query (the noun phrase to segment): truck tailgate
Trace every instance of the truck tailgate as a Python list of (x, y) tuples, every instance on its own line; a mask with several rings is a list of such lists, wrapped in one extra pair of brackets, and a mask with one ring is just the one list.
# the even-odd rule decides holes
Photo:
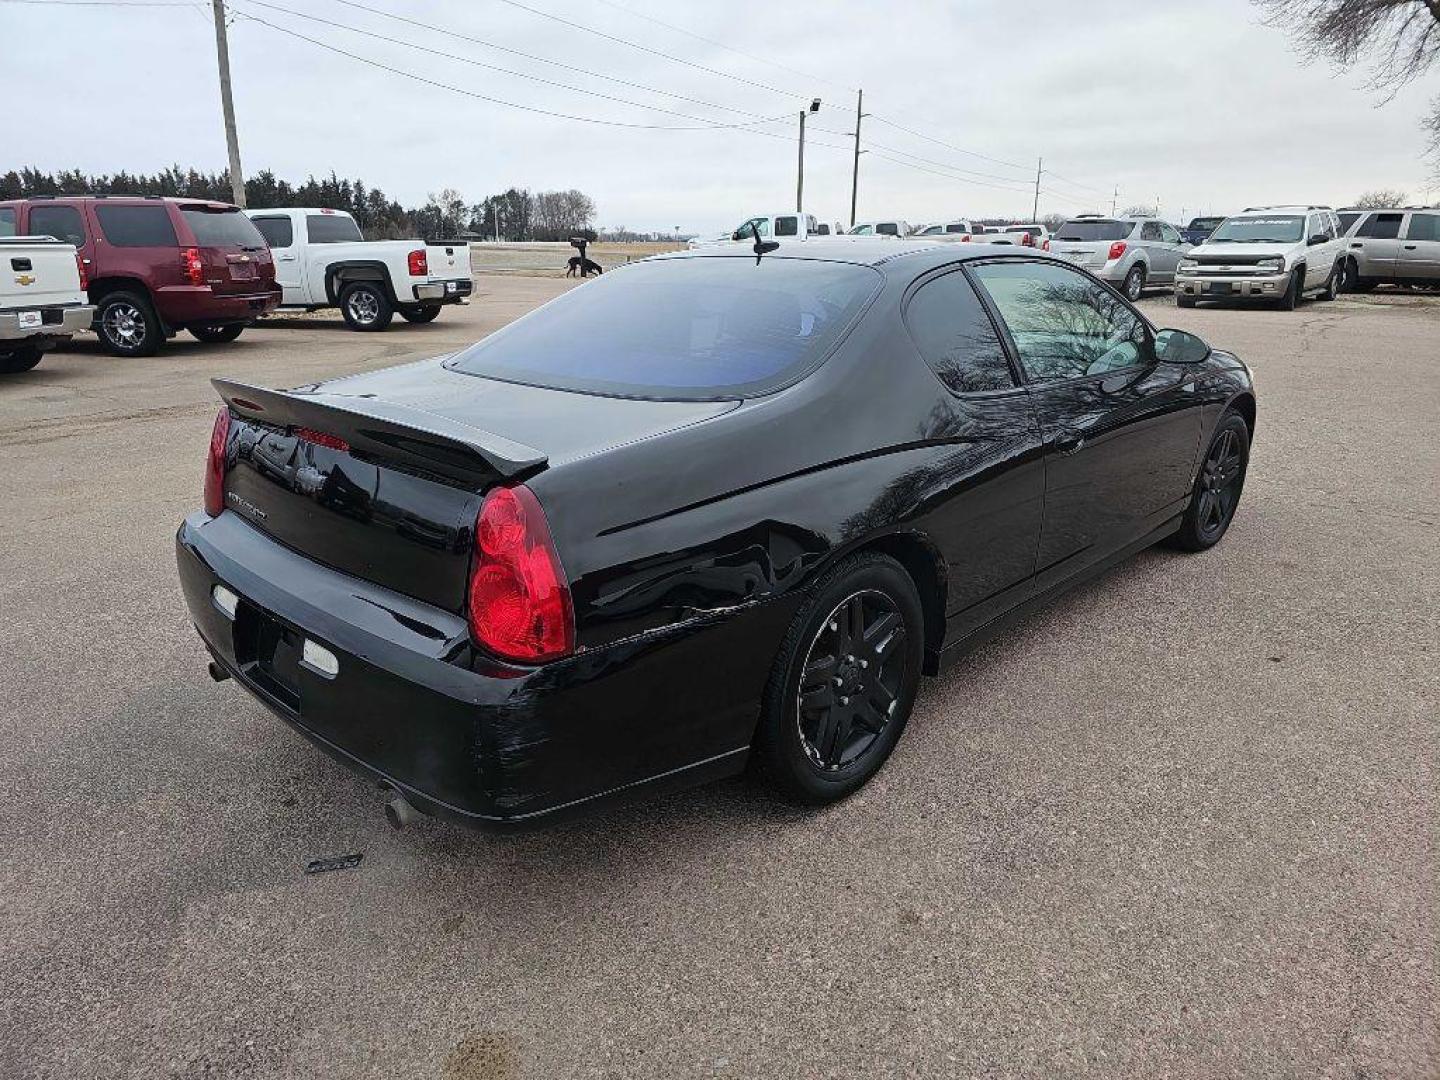
[(83, 304), (86, 299), (81, 287), (75, 247), (44, 237), (17, 237), (0, 239), (0, 256), (6, 276), (0, 289), (0, 310), (26, 310), (44, 307)]

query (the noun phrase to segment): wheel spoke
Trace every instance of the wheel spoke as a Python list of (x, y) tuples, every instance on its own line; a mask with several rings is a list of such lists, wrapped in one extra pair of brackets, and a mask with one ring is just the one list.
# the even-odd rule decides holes
[(824, 709), (832, 707), (834, 703), (833, 685), (827, 682), (808, 690), (802, 690), (799, 699), (799, 705), (802, 710)]
[(820, 741), (819, 748), (822, 760), (828, 768), (838, 765), (848, 744), (851, 727), (850, 714), (844, 710), (831, 708), (826, 715), (825, 732)]
[(901, 618), (897, 612), (886, 612), (864, 630), (864, 643), (869, 649), (878, 653), (878, 646), (888, 641), (889, 637), (895, 628), (901, 625)]
[(855, 714), (855, 722), (866, 731), (873, 735), (878, 735), (884, 727), (887, 717), (876, 705), (871, 699), (860, 702)]

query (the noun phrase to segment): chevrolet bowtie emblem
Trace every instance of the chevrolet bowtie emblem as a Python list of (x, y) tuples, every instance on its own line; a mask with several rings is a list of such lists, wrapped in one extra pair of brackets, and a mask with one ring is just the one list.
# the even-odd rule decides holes
[(27, 286), (31, 285), (37, 280), (35, 276), (28, 274), (17, 274), (14, 281), (21, 286)]

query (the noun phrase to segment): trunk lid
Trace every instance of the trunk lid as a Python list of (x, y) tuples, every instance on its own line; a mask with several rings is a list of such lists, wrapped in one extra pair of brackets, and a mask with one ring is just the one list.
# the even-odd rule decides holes
[[(738, 402), (664, 402), (623, 400), (505, 383), (444, 370), (442, 359), (281, 392), (218, 379), (214, 384), (233, 414), (224, 488), (226, 507), (285, 545), (331, 567), (451, 611), (464, 609), (473, 525), (485, 492), (498, 483), (519, 483), (542, 470), (730, 411)], [(546, 507), (548, 515), (564, 515), (564, 507)]]
[(189, 203), (180, 205), (180, 212), (200, 252), (206, 284), (218, 295), (252, 294), (267, 289), (274, 278), (274, 265), (270, 251), (262, 235), (246, 215), (236, 207), (218, 203)]
[(1065, 241), (1052, 239), (1050, 253), (1082, 266), (1102, 265), (1108, 261), (1108, 253), (1113, 241)]

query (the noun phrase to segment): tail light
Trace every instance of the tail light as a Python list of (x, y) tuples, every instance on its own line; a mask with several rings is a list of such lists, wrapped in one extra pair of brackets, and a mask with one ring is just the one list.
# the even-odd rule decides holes
[(1042, 246), (1042, 250), (1048, 253), (1051, 249), (1050, 239), (1046, 238), (1043, 242)]
[(1121, 241), (1117, 241), (1112, 243), (1109, 249), (1108, 256), (1108, 260), (1117, 260), (1123, 256), (1127, 248), (1126, 242)]
[(79, 279), (79, 287), (82, 292), (88, 290), (89, 284), (88, 269), (84, 259), (77, 251), (76, 256), (76, 262)]
[(1035, 243), (1033, 235), (1027, 231), (1022, 233), (1022, 237), (1021, 246), (1034, 247)]
[(540, 504), (528, 487), (522, 486), (494, 488), (485, 499), (477, 516), (475, 531), (475, 556), (468, 591), (468, 620), (473, 639), (486, 650), (502, 658), (533, 664), (566, 655), (574, 650), (574, 616), (569, 587)]
[(180, 260), (182, 270), (191, 285), (200, 286), (204, 284), (204, 267), (199, 248), (194, 247), (182, 249)]
[(427, 252), (423, 249), (418, 249), (410, 252), (408, 256), (408, 268), (410, 276), (428, 276)]
[(230, 422), (229, 409), (222, 407), (217, 414), (212, 430), (207, 459), (204, 486), (204, 510), (210, 517), (217, 517), (224, 509), (224, 497), (223, 490), (226, 462), (226, 451)]
[(302, 440), (340, 452), (348, 452), (350, 447), (347, 441), (335, 435), (304, 427), (294, 428), (294, 435)]
[(961, 238), (960, 242), (971, 242), (972, 238), (970, 234), (964, 234)]

